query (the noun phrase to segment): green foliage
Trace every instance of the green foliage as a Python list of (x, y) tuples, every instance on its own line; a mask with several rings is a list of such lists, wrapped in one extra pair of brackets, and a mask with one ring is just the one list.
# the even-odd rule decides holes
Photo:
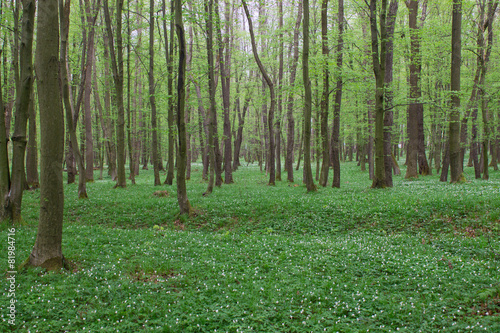
[[(500, 278), (499, 173), (494, 171), (490, 181), (475, 181), (454, 185), (438, 182), (437, 175), (411, 181), (396, 176), (394, 189), (372, 190), (366, 173), (360, 173), (354, 163), (343, 164), (342, 189), (323, 188), (312, 194), (306, 194), (305, 186), (280, 182), (275, 186), (267, 186), (267, 177), (254, 166), (242, 166), (235, 175), (237, 183), (216, 189), (208, 198), (201, 196), (206, 186), (201, 180), (201, 166), (194, 164), (192, 179), (188, 184), (189, 198), (199, 215), (193, 219), (179, 218), (175, 195), (159, 197), (152, 195), (159, 188), (152, 186), (152, 171), (141, 172), (136, 185), (114, 190), (110, 179), (88, 184), (89, 200), (77, 200), (76, 185), (66, 185), (65, 226), (63, 236), (63, 254), (72, 264), (72, 270), (48, 273), (40, 269), (31, 269), (17, 275), (17, 331), (100, 331), (107, 332), (148, 330), (170, 332), (246, 332), (251, 331), (266, 332), (373, 331), (435, 332), (440, 331), (500, 331), (498, 292)], [(27, 258), (35, 240), (38, 203), (38, 191), (26, 193), (24, 211), (28, 225), (16, 230), (17, 262)], [(0, 331), (7, 331), (7, 322), (1, 321)], [(5, 253), (6, 241), (1, 241), (0, 252)], [(8, 300), (4, 291), (2, 309)], [(6, 261), (2, 261), (2, 270), (6, 271)]]

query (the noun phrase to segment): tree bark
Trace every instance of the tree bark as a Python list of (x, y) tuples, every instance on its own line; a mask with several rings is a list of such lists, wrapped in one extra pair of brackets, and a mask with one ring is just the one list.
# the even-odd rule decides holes
[(29, 109), (29, 138), (27, 147), (26, 158), (26, 179), (28, 187), (33, 188), (39, 188), (38, 158), (37, 132), (36, 115), (33, 86), (32, 87)]
[(57, 0), (45, 0), (39, 2), (37, 34), (37, 46), (44, 45), (37, 48), (35, 63), (38, 81), (38, 98), (40, 113), (41, 137), (40, 212), (38, 230), (35, 243), (28, 260), (29, 265), (43, 267), (49, 270), (57, 270), (64, 266), (64, 258), (62, 252), (62, 237), (64, 200), (62, 163), (64, 155), (64, 124), (59, 83), (59, 64), (58, 60), (59, 45)]
[[(8, 197), (10, 185), (10, 171), (9, 167), (8, 144), (8, 138), (6, 128), (6, 119), (4, 110), (3, 89), (1, 70), (0, 71), (0, 141), (0, 222), (3, 222), (11, 217), (7, 209)], [(0, 49), (0, 58), (2, 55), (2, 49)]]
[(279, 31), (278, 36), (279, 41), (278, 70), (278, 99), (276, 127), (276, 137), (275, 141), (276, 145), (276, 181), (282, 181), (281, 174), (281, 133), (282, 131), (281, 126), (281, 122), (283, 110), (283, 92), (284, 58), (284, 54), (283, 25), (283, 0), (280, 0), (278, 4), (278, 27)]
[(154, 14), (154, 0), (150, 0), (149, 33), (149, 69), (148, 73), (149, 91), (149, 99), (151, 110), (152, 143), (151, 147), (153, 164), (154, 172), (154, 186), (160, 186), (161, 182), (159, 172), (158, 149), (158, 135), (156, 102), (155, 93), (154, 66), (154, 41), (155, 43), (154, 28), (155, 23)]
[(171, 15), (170, 26), (170, 44), (169, 41), (166, 25), (167, 20), (166, 11), (166, 5), (165, 0), (163, 0), (162, 5), (163, 14), (164, 18), (163, 22), (163, 26), (165, 41), (165, 52), (167, 68), (167, 82), (169, 99), (167, 120), (168, 124), (168, 144), (167, 167), (167, 176), (164, 184), (171, 185), (173, 184), (174, 172), (174, 123), (174, 108), (173, 85), (173, 64), (174, 42), (174, 0), (171, 0), (171, 7), (170, 11)]
[(305, 92), (304, 107), (304, 176), (306, 187), (308, 192), (316, 191), (316, 186), (315, 186), (311, 168), (311, 124), (312, 102), (311, 82), (309, 76), (309, 0), (304, 0), (303, 3), (304, 8), (303, 29), (303, 59), (302, 57), (303, 65), (303, 79)]
[(386, 50), (387, 38), (386, 20), (387, 12), (387, 0), (382, 0), (380, 19), (380, 52), (379, 47), (376, 11), (376, 0), (370, 0), (370, 17), (371, 39), (372, 50), (373, 68), (376, 80), (375, 107), (375, 169), (372, 188), (382, 188), (386, 187), (385, 176), (384, 141), (384, 116), (385, 110), (384, 106), (385, 90)]
[[(323, 89), (321, 103), (321, 140), (322, 162), (319, 182), (319, 186), (326, 187), (328, 178), (330, 162), (330, 147), (328, 135), (329, 87), (329, 63), (328, 59), (329, 55), (328, 36), (328, 0), (322, 0), (321, 15), (321, 26), (323, 65)], [(339, 38), (338, 42), (342, 42), (343, 18), (342, 14), (342, 22), (338, 21), (339, 27)], [(339, 65), (339, 57), (342, 57), (342, 49), (339, 53), (339, 45), (337, 45), (337, 70), (340, 70), (342, 64)], [(341, 10), (343, 11), (343, 0), (339, 0), (339, 13), (338, 17), (340, 18)], [(340, 86), (342, 83), (342, 78), (340, 74), (337, 78), (337, 89), (340, 80)], [(335, 118), (335, 110), (334, 112), (334, 120)]]
[(462, 0), (453, 0), (452, 29), (452, 41), (451, 70), (451, 106), (449, 130), (449, 153), (451, 177), (451, 183), (455, 183), (460, 182), (463, 178), (462, 169), (460, 165), (460, 98), (459, 94), (460, 90), (460, 78), (461, 56), (461, 32), (462, 10)]
[(186, 48), (184, 28), (182, 18), (182, 0), (175, 0), (175, 24), (179, 45), (179, 60), (178, 77), (177, 94), (178, 98), (177, 109), (177, 121), (179, 145), (179, 149), (177, 171), (177, 192), (178, 202), (180, 210), (180, 214), (191, 214), (191, 206), (187, 196), (186, 181), (187, 145), (187, 141), (185, 117), (185, 93), (186, 59)]

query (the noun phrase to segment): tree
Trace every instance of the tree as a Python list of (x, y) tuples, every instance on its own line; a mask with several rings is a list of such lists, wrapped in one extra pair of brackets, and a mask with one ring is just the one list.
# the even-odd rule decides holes
[(382, 0), (380, 12), (380, 52), (379, 49), (379, 41), (377, 23), (377, 0), (370, 0), (370, 21), (371, 39), (372, 53), (373, 69), (375, 76), (376, 83), (375, 102), (375, 170), (373, 179), (372, 188), (382, 188), (386, 187), (385, 176), (384, 149), (384, 116), (385, 110), (384, 106), (385, 84), (385, 78), (387, 47), (386, 49), (387, 37), (386, 21), (387, 11), (387, 0)]
[(167, 118), (168, 126), (168, 137), (167, 176), (164, 183), (168, 185), (172, 185), (174, 176), (174, 108), (173, 85), (173, 64), (174, 40), (174, 0), (171, 0), (171, 9), (170, 32), (170, 43), (168, 37), (166, 25), (167, 20), (166, 11), (166, 4), (164, 0), (162, 2), (162, 9), (164, 18), (163, 21), (163, 26), (165, 41), (165, 52), (167, 68), (167, 74), (168, 96), (169, 101), (168, 106), (168, 114)]
[(242, 5), (243, 3), (245, 13), (248, 21), (251, 39), (252, 49), (255, 60), (264, 79), (269, 88), (270, 92), (270, 97), (271, 99), (268, 117), (269, 143), (269, 185), (275, 185), (275, 140), (273, 130), (274, 116), (276, 100), (274, 88), (274, 84), (263, 65), (259, 57), (256, 44), (255, 39), (251, 17), (245, 0), (242, 0)]
[(342, 98), (343, 80), (342, 74), (343, 58), (343, 48), (344, 40), (343, 42), (344, 32), (344, 0), (339, 0), (338, 5), (338, 33), (336, 63), (337, 61), (337, 73), (334, 106), (333, 123), (331, 145), (331, 151), (332, 155), (331, 159), (333, 162), (333, 176), (332, 187), (340, 188), (340, 158), (339, 154), (340, 116)]
[(123, 74), (123, 51), (122, 28), (122, 18), (123, 0), (116, 0), (116, 49), (114, 43), (115, 39), (114, 37), (108, 5), (108, 0), (104, 0), (104, 11), (109, 44), (109, 48), (113, 75), (115, 86), (117, 113), (116, 131), (117, 139), (117, 182), (115, 187), (126, 187), (125, 162), (125, 138), (124, 127), (125, 123), (124, 114), (123, 87), (124, 89)]
[(25, 156), (27, 141), (27, 122), (29, 115), (29, 107), (31, 96), (33, 81), (32, 58), (32, 53), (35, 11), (35, 2), (32, 0), (22, 0), (23, 9), (21, 38), (20, 53), (20, 80), (16, 88), (16, 106), (14, 130), (13, 134), (11, 138), (13, 144), (12, 173), (11, 183), (7, 208), (10, 212), (13, 223), (19, 223), (21, 220), (21, 209), (23, 193), (26, 186), (25, 161)]
[[(408, 108), (408, 132), (409, 142), (408, 149), (407, 170), (405, 178), (414, 178), (418, 177), (418, 173), (425, 175), (429, 174), (430, 170), (425, 153), (425, 146), (423, 128), (423, 104), (421, 100), (422, 95), (420, 83), (421, 79), (422, 59), (420, 51), (420, 44), (419, 27), (417, 23), (419, 3), (419, 0), (407, 0), (406, 5), (409, 10), (409, 23), (411, 44), (409, 84), (410, 82), (410, 104)], [(426, 2), (425, 0), (421, 23), (425, 18), (425, 14)]]
[(182, 17), (182, 0), (176, 0), (175, 7), (175, 24), (179, 45), (179, 62), (178, 77), (177, 94), (178, 98), (177, 111), (177, 121), (179, 145), (178, 163), (177, 172), (177, 192), (180, 214), (191, 214), (191, 206), (187, 196), (186, 183), (187, 142), (186, 126), (185, 119), (185, 99), (186, 55), (186, 48), (185, 35)]
[[(285, 162), (285, 169), (287, 172), (287, 180), (290, 182), (294, 182), (293, 171), (294, 152), (295, 124), (293, 113), (294, 97), (293, 92), (289, 92), (287, 102), (287, 154)], [(302, 9), (303, 11), (302, 1), (298, 1), (298, 11), (293, 36), (293, 58), (290, 67), (290, 72), (289, 83), (290, 87), (293, 87), (295, 83), (296, 73), (299, 57), (299, 40), (300, 26), (302, 19)], [(299, 160), (301, 154), (299, 152)]]
[(451, 104), (449, 130), (449, 153), (451, 177), (451, 183), (455, 183), (459, 182), (463, 179), (462, 168), (460, 165), (460, 98), (459, 94), (460, 90), (461, 58), (461, 34), (462, 12), (462, 0), (453, 0), (452, 27), (452, 33), (451, 76)]
[(149, 30), (149, 69), (148, 73), (149, 85), (149, 98), (151, 110), (152, 143), (152, 148), (151, 146), (153, 164), (154, 172), (154, 185), (157, 186), (161, 185), (161, 182), (159, 172), (158, 149), (158, 136), (156, 101), (155, 92), (154, 69), (154, 41), (155, 43), (154, 28), (155, 23), (154, 14), (154, 0), (150, 0), (150, 8), (149, 10), (150, 14), (149, 19), (150, 23)]
[[(8, 196), (10, 185), (10, 172), (9, 168), (8, 147), (8, 139), (6, 129), (6, 122), (5, 118), (4, 105), (2, 80), (1, 71), (0, 72), (0, 110), (3, 112), (0, 112), (0, 223), (10, 218), (10, 214), (6, 208), (8, 200)], [(0, 60), (2, 55), (2, 51), (0, 48)]]
[(311, 168), (311, 124), (312, 102), (311, 82), (309, 76), (309, 0), (304, 0), (303, 3), (304, 8), (303, 29), (303, 59), (302, 57), (303, 65), (303, 79), (305, 92), (304, 107), (304, 124), (303, 128), (304, 132), (304, 177), (308, 193), (309, 192), (316, 191), (316, 186), (315, 186)]
[(71, 1), (67, 0), (64, 5), (62, 0), (59, 3), (60, 53), (60, 77), (62, 93), (61, 94), (63, 99), (65, 111), (67, 128), (69, 135), (69, 143), (78, 166), (79, 174), (78, 197), (81, 199), (89, 198), (86, 189), (86, 174), (83, 159), (81, 155), (76, 132), (76, 126), (79, 115), (79, 107), (75, 110), (74, 110), (70, 95), (71, 95), (71, 88), (69, 82), (67, 51), (68, 47), (68, 38), (69, 30)]
[[(321, 102), (321, 127), (322, 159), (321, 172), (319, 181), (319, 185), (325, 187), (327, 183), (330, 163), (330, 147), (328, 139), (328, 125), (329, 89), (329, 63), (328, 59), (329, 57), (328, 34), (328, 0), (323, 0), (321, 10), (322, 49), (323, 61), (323, 90)], [(339, 20), (339, 40), (342, 33), (341, 26), (343, 26), (343, 14), (340, 22)], [(343, 0), (339, 0), (339, 18), (340, 16), (340, 10)], [(338, 52), (337, 48), (337, 62), (343, 51)], [(340, 75), (340, 83), (342, 80)]]
[(35, 62), (37, 76), (38, 98), (40, 112), (41, 146), (40, 199), (40, 213), (38, 229), (35, 243), (27, 263), (33, 266), (40, 266), (50, 270), (56, 270), (64, 266), (64, 257), (62, 251), (62, 236), (64, 197), (63, 186), (63, 172), (62, 165), (64, 154), (64, 123), (59, 84), (59, 65), (58, 61), (59, 47), (58, 4), (56, 0), (39, 1), (37, 35), (37, 45), (42, 47), (37, 47)]

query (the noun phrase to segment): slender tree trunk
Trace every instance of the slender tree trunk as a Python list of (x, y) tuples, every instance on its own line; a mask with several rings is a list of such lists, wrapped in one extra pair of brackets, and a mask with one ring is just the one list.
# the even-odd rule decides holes
[(332, 148), (331, 149), (332, 155), (331, 159), (333, 163), (333, 176), (332, 187), (340, 188), (340, 175), (341, 177), (340, 168), (339, 147), (340, 125), (340, 114), (342, 97), (343, 81), (342, 73), (343, 59), (343, 50), (344, 10), (344, 0), (339, 0), (338, 5), (338, 28), (337, 55), (337, 71), (335, 95), (335, 99), (333, 119), (332, 137), (331, 144)]
[(63, 5), (62, 0), (60, 0), (59, 10), (60, 14), (60, 32), (61, 36), (60, 53), (60, 78), (62, 93), (61, 93), (64, 104), (66, 119), (67, 129), (69, 133), (70, 143), (70, 147), (79, 169), (79, 174), (78, 197), (82, 199), (88, 198), (86, 187), (86, 175), (84, 163), (81, 155), (76, 133), (76, 122), (78, 118), (78, 112), (74, 110), (71, 95), (71, 89), (69, 83), (67, 52), (67, 46), (69, 30), (70, 5), (70, 1), (66, 1), (63, 9)]
[(284, 98), (283, 89), (284, 63), (284, 54), (283, 25), (283, 0), (280, 0), (278, 4), (278, 22), (279, 36), (278, 34), (279, 42), (279, 56), (278, 63), (279, 61), (278, 78), (278, 105), (277, 109), (276, 132), (276, 140), (275, 138), (276, 146), (276, 181), (282, 181), (281, 174), (281, 134), (282, 130), (281, 126), (281, 122), (283, 110), (283, 96)]
[(216, 131), (215, 88), (214, 70), (213, 47), (213, 0), (209, 0), (205, 5), (205, 9), (207, 18), (206, 24), (207, 28), (207, 36), (206, 40), (207, 44), (208, 73), (210, 106), (208, 118), (209, 118), (208, 129), (208, 150), (210, 170), (209, 180), (207, 190), (203, 195), (207, 195), (212, 193), (215, 181), (217, 165), (216, 160), (216, 150), (218, 150), (218, 142), (216, 142), (215, 137), (217, 133)]
[(154, 186), (160, 186), (161, 182), (159, 172), (158, 149), (158, 135), (156, 102), (155, 93), (154, 68), (154, 44), (155, 40), (154, 31), (155, 21), (154, 17), (155, 11), (154, 4), (154, 0), (150, 0), (150, 12), (149, 21), (150, 25), (149, 30), (149, 69), (148, 73), (149, 89), (149, 99), (151, 110), (152, 143), (151, 149), (152, 153), (152, 159), (154, 170)]
[(186, 173), (187, 153), (187, 139), (185, 119), (185, 94), (186, 60), (186, 49), (185, 36), (182, 15), (182, 0), (175, 0), (175, 24), (179, 45), (179, 60), (178, 77), (177, 94), (178, 98), (177, 109), (177, 122), (179, 145), (179, 150), (177, 172), (177, 192), (178, 202), (180, 210), (180, 214), (191, 214), (191, 206), (187, 196), (186, 181), (185, 177)]
[[(287, 170), (287, 180), (290, 182), (294, 182), (293, 171), (294, 151), (295, 145), (295, 122), (293, 114), (294, 95), (291, 91), (288, 96), (287, 105), (287, 152), (285, 169)], [(302, 19), (302, 11), (303, 9), (301, 0), (300, 2), (299, 0), (297, 17), (294, 29), (293, 40), (293, 55), (290, 72), (290, 87), (293, 87), (295, 83), (296, 73), (299, 57), (299, 40), (300, 26)], [(301, 155), (299, 152), (299, 161)]]
[(257, 64), (269, 88), (271, 101), (268, 115), (269, 139), (269, 181), (268, 185), (275, 185), (275, 140), (274, 136), (273, 129), (275, 106), (276, 101), (274, 89), (274, 84), (269, 76), (262, 63), (258, 55), (257, 50), (251, 17), (245, 0), (242, 0), (245, 12), (248, 22), (250, 31), (253, 54)]
[[(3, 90), (2, 78), (0, 69), (0, 110), (3, 112), (0, 112), (0, 222), (9, 219), (11, 217), (9, 212), (7, 209), (8, 197), (10, 185), (10, 172), (9, 167), (8, 144), (8, 140), (6, 128), (6, 122), (4, 109)], [(2, 49), (0, 49), (0, 60), (2, 56)]]
[(9, 197), (9, 208), (13, 223), (19, 223), (21, 220), (21, 209), (23, 193), (26, 186), (25, 163), (25, 156), (27, 141), (27, 122), (29, 115), (29, 107), (33, 82), (32, 55), (33, 38), (35, 17), (35, 1), (31, 0), (22, 0), (23, 10), (21, 33), (20, 58), (20, 80), (16, 88), (16, 107), (14, 129), (11, 139), (13, 156), (12, 161), (12, 172), (11, 185)]
[(304, 0), (303, 3), (304, 8), (303, 31), (303, 79), (305, 91), (305, 97), (304, 101), (305, 105), (304, 110), (304, 176), (306, 186), (308, 192), (316, 191), (316, 188), (312, 174), (311, 165), (311, 123), (312, 101), (311, 83), (309, 76), (309, 0)]
[(64, 155), (64, 120), (61, 102), (59, 75), (59, 64), (57, 60), (59, 55), (58, 12), (58, 5), (57, 0), (45, 0), (39, 2), (37, 34), (37, 46), (44, 45), (37, 48), (35, 63), (38, 81), (38, 97), (40, 113), (41, 139), (40, 210), (38, 230), (35, 243), (27, 263), (33, 266), (40, 266), (50, 270), (57, 270), (64, 266), (64, 258), (62, 252), (62, 239), (64, 199), (62, 162)]
[[(326, 187), (327, 183), (330, 163), (330, 146), (328, 138), (328, 134), (329, 84), (329, 64), (328, 59), (329, 55), (328, 36), (328, 0), (322, 0), (321, 15), (322, 38), (323, 72), (323, 90), (321, 102), (321, 131), (322, 159), (321, 172), (319, 182), (320, 186)], [(339, 42), (342, 42), (343, 17), (342, 15), (341, 21), (338, 22), (339, 26)], [(342, 57), (342, 53), (337, 44), (337, 69), (340, 71), (342, 64), (339, 65), (339, 57)], [(339, 0), (339, 17), (340, 19), (341, 7), (343, 12), (343, 0)], [(342, 84), (342, 79), (340, 74), (337, 79), (337, 83)], [(335, 117), (335, 110), (334, 112), (334, 119)]]
[(215, 11), (217, 19), (217, 29), (219, 49), (218, 52), (220, 61), (219, 64), (222, 90), (223, 112), (224, 121), (223, 122), (224, 146), (224, 184), (233, 184), (232, 169), (231, 163), (232, 159), (231, 132), (230, 115), (230, 77), (231, 61), (230, 36), (232, 33), (232, 29), (230, 29), (230, 20), (231, 22), (230, 7), (228, 1), (225, 1), (225, 18), (226, 22), (225, 29), (225, 36), (223, 40), (222, 36), (220, 22), (219, 5), (217, 0), (215, 4)]
[(166, 179), (164, 184), (171, 185), (173, 184), (174, 172), (174, 109), (173, 86), (173, 63), (174, 41), (174, 0), (171, 0), (171, 8), (170, 12), (172, 16), (170, 22), (170, 45), (166, 25), (167, 20), (166, 11), (166, 4), (164, 0), (162, 2), (163, 18), (164, 16), (163, 26), (165, 41), (165, 52), (167, 68), (167, 82), (169, 99), (167, 120), (168, 124), (168, 145), (167, 166), (168, 166)]
[(451, 183), (456, 183), (461, 181), (463, 177), (462, 170), (460, 163), (460, 98), (459, 94), (460, 90), (460, 78), (461, 56), (461, 32), (462, 10), (462, 0), (453, 0), (452, 29), (452, 45), (451, 68), (451, 90), (452, 94), (451, 101), (451, 106), (449, 132), (449, 153), (451, 176)]
[(126, 187), (125, 162), (125, 142), (124, 123), (125, 125), (123, 93), (124, 86), (123, 77), (123, 60), (122, 25), (122, 16), (123, 0), (116, 0), (116, 50), (117, 52), (115, 56), (115, 50), (114, 39), (108, 5), (108, 0), (104, 0), (104, 10), (109, 43), (109, 47), (115, 87), (117, 110), (118, 109), (116, 126), (117, 144), (117, 182), (115, 187)]
[(85, 149), (86, 175), (86, 181), (93, 182), (94, 180), (93, 172), (94, 162), (94, 146), (92, 132), (91, 94), (92, 92), (92, 76), (95, 53), (94, 41), (95, 31), (95, 24), (96, 20), (91, 12), (91, 6), (89, 0), (85, 0), (85, 9), (86, 21), (89, 29), (86, 54), (87, 52), (87, 58), (85, 70), (84, 104), (85, 116), (85, 143), (86, 151)]

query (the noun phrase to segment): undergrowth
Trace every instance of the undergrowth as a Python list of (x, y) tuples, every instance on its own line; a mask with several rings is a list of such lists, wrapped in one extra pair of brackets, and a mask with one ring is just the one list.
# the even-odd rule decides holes
[[(299, 171), (295, 171), (296, 183), (278, 182), (276, 186), (267, 186), (268, 177), (255, 166), (243, 166), (234, 174), (235, 184), (215, 188), (213, 194), (203, 197), (207, 184), (201, 180), (200, 165), (193, 165), (194, 172), (188, 184), (188, 198), (199, 214), (192, 218), (179, 216), (175, 186), (153, 187), (152, 171), (141, 171), (136, 184), (115, 190), (109, 177), (87, 185), (89, 200), (77, 200), (77, 184), (65, 185), (65, 223), (63, 237), (63, 253), (72, 264), (72, 270), (48, 273), (36, 268), (16, 275), (17, 312), (15, 328), (6, 323), (7, 310), (1, 312), (0, 331), (79, 332), (132, 332), (143, 330), (170, 332), (361, 332), (369, 331), (448, 332), (500, 331), (500, 174), (492, 171), (490, 181), (474, 180), (456, 186), (439, 182), (436, 175), (408, 181), (396, 176), (393, 189), (371, 190), (368, 176), (352, 163), (343, 163), (342, 168), (342, 185), (341, 189), (321, 188), (315, 193), (307, 194)], [(36, 235), (39, 191), (25, 193), (23, 205), (24, 226), (16, 229), (16, 259), (19, 264), (29, 255)], [(8, 301), (6, 286), (1, 301), (4, 310)], [(5, 237), (0, 246), (2, 253), (8, 251)], [(0, 266), (6, 273), (8, 264), (4, 259)]]

